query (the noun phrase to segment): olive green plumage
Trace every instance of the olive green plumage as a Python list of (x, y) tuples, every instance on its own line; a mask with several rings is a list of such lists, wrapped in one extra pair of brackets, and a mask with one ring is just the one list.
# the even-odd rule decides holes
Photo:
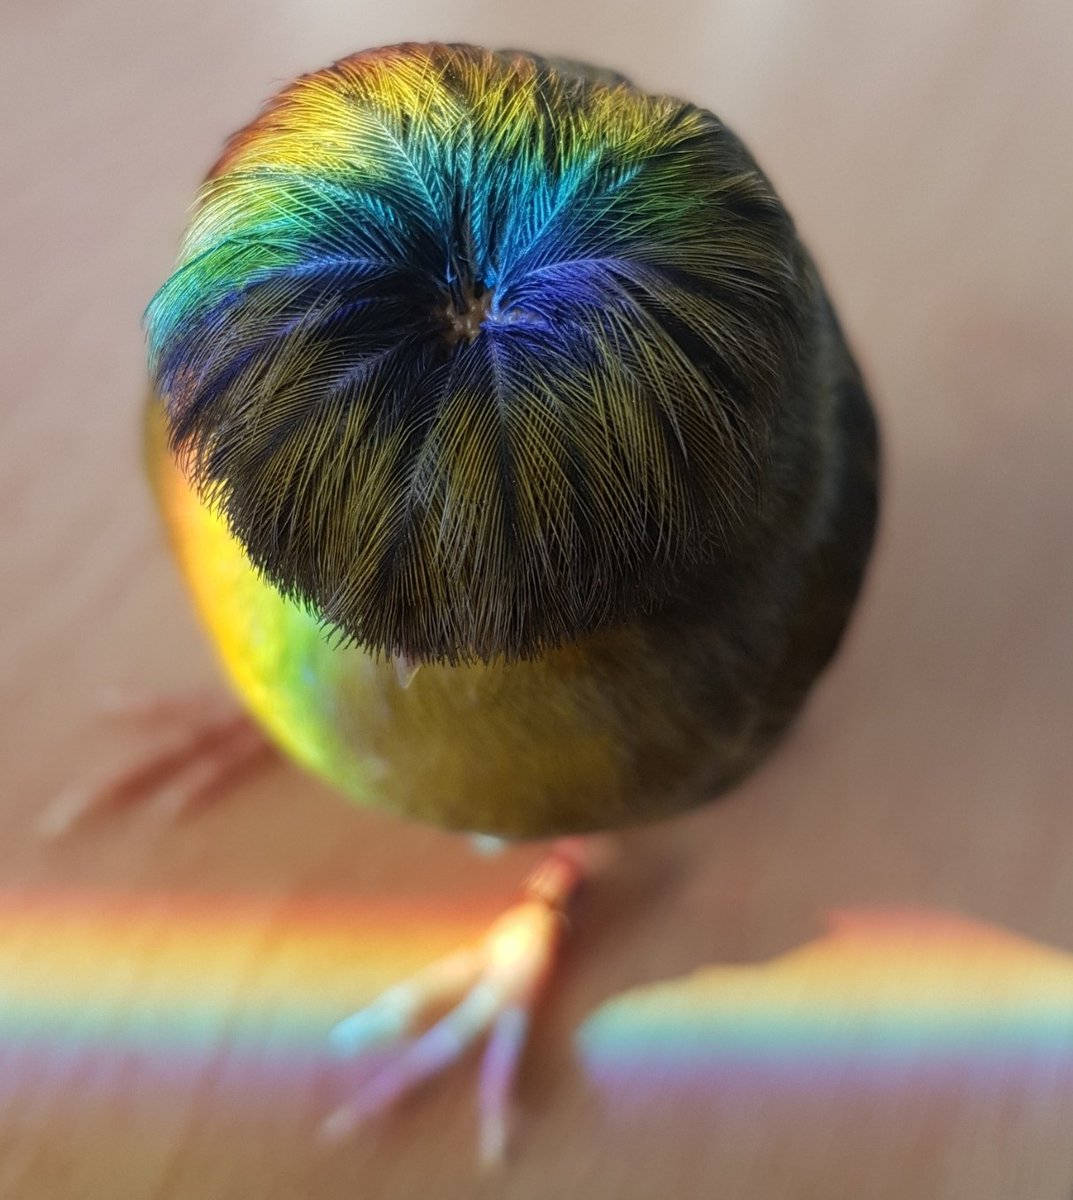
[[(183, 264), (149, 310), (154, 372), (149, 451), (176, 550), (238, 690), (272, 735), (298, 760), (359, 800), (452, 827), (521, 837), (606, 828), (660, 817), (718, 795), (757, 764), (787, 725), (840, 640), (869, 557), (876, 512), (877, 441), (870, 406), (821, 283), (770, 183), (716, 117), (673, 100), (643, 97), (617, 76), (503, 51), (405, 46), (357, 57), (295, 85), (229, 147), (203, 197)], [(242, 155), (285, 135), (289, 154), (305, 120), (312, 186)], [(350, 230), (358, 244), (328, 247), (298, 199), (330, 196), (332, 238)], [(397, 241), (378, 243), (383, 267), (341, 266), (339, 256), (366, 257), (378, 219)], [(473, 171), (474, 137), (493, 140), (496, 190)], [(327, 135), (311, 106), (327, 93), (350, 114)], [(434, 226), (414, 192), (452, 198), (450, 219)], [(451, 104), (472, 117), (469, 127), (436, 125)], [(424, 125), (392, 98), (392, 87), (423, 107)], [(464, 171), (446, 137), (470, 138)], [(189, 478), (169, 463), (167, 423)], [(408, 685), (390, 655), (421, 665)], [(287, 247), (266, 265), (258, 238)]]

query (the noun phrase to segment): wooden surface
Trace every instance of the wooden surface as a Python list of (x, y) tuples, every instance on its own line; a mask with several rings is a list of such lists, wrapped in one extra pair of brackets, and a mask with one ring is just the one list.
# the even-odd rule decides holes
[[(1069, 547), (1073, 491), (1073, 154), (1073, 9), (1067, 4), (670, 2), (631, 6), (576, 1), (354, 4), (8, 0), (0, 17), (4, 229), (0, 675), (4, 720), (0, 859), (0, 1195), (7, 1200), (469, 1196), (724, 1197), (745, 1200), (1068, 1200), (1073, 1192), (1073, 558)], [(138, 462), (137, 418), (144, 372), (139, 312), (169, 268), (187, 201), (222, 139), (286, 78), (358, 47), (411, 37), (521, 45), (614, 64), (644, 84), (696, 98), (736, 126), (771, 173), (823, 268), (873, 386), (883, 421), (888, 467), (882, 538), (864, 603), (844, 651), (779, 756), (728, 802), (630, 838), (578, 908), (570, 947), (525, 1065), (517, 1152), (505, 1173), (480, 1183), (473, 1170), (472, 1063), (338, 1150), (319, 1151), (312, 1133), (351, 1079), (322, 1049), (332, 1021), (491, 916), (508, 898), (534, 849), (477, 861), (464, 841), (350, 809), (288, 768), (268, 772), (198, 819), (173, 826), (157, 808), (126, 813), (56, 844), (41, 844), (34, 821), (50, 794), (138, 751), (141, 733), (95, 715), (101, 686), (171, 691), (212, 681), (214, 668), (163, 547)], [(849, 912), (848, 924), (825, 934), (831, 911)]]

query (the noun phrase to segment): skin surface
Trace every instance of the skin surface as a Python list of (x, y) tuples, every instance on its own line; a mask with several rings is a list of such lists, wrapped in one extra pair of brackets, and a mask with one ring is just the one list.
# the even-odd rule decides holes
[[(447, 647), (452, 661), (414, 655), (403, 624), (400, 647), (422, 665), (407, 684), (383, 647), (353, 645), (361, 630), (333, 611), (336, 636), (324, 628), (324, 609), (278, 577), (273, 557), (254, 568), (246, 543), (248, 500), (215, 459), (244, 407), (211, 434), (189, 423), (218, 402), (213, 380), (234, 375), (230, 368), (204, 367), (192, 393), (179, 352), (165, 339), (161, 353), (172, 439), (196, 438), (185, 476), (171, 461), (162, 398), (153, 393), (148, 404), (148, 459), (172, 541), (198, 606), (241, 698), (284, 751), (355, 800), (452, 828), (518, 837), (601, 830), (656, 819), (712, 798), (738, 781), (763, 758), (801, 705), (808, 688), (834, 651), (853, 604), (871, 544), (876, 508), (876, 435), (870, 407), (818, 277), (768, 185), (731, 135), (725, 135), (786, 232), (786, 258), (769, 269), (793, 273), (793, 308), (784, 319), (797, 332), (774, 384), (762, 384), (775, 361), (758, 356), (752, 383), (770, 402), (770, 412), (743, 410), (742, 453), (757, 462), (751, 493), (711, 495), (743, 510), (728, 532), (663, 563), (652, 546), (648, 571), (616, 619), (589, 617), (550, 647), (524, 629), (496, 648), (495, 630), (514, 629), (509, 618), (476, 630), (471, 643), (485, 652), (470, 654), (462, 641)], [(446, 353), (461, 354), (498, 332), (481, 327), (482, 306), (449, 314)], [(448, 605), (476, 561), (463, 552), (455, 564), (422, 566)], [(156, 319), (184, 353), (205, 355), (171, 313), (166, 290)], [(457, 504), (472, 544), (480, 545), (487, 508)], [(686, 534), (668, 517), (667, 543), (687, 545)], [(516, 552), (519, 571), (531, 571), (527, 542)], [(703, 467), (708, 449), (685, 444)], [(236, 139), (220, 163), (231, 163), (242, 140)], [(763, 262), (758, 243), (742, 257)], [(353, 486), (380, 489), (380, 477)], [(536, 489), (539, 472), (520, 489)], [(478, 494), (469, 480), (463, 496)]]

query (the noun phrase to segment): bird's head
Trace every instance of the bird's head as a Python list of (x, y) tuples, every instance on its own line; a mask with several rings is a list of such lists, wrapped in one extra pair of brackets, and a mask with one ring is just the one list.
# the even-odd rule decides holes
[(166, 408), (173, 448), (208, 502), (217, 506), (264, 576), (343, 636), (376, 652), (444, 662), (527, 657), (659, 604), (682, 575), (721, 555), (761, 499), (770, 423), (795, 362), (801, 337), (802, 271), (791, 220), (741, 143), (710, 113), (671, 98), (646, 95), (617, 76), (519, 54), (459, 46), (406, 44), (355, 55), (288, 85), (230, 142), (201, 189), (176, 269), (147, 308), (151, 371)]

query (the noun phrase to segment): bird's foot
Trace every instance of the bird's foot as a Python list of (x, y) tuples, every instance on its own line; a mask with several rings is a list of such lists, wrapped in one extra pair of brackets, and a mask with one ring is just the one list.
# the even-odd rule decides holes
[(66, 788), (45, 806), (38, 827), (46, 837), (60, 836), (91, 817), (153, 797), (161, 806), (175, 814), (197, 811), (243, 775), (255, 771), (273, 756), (273, 749), (247, 715), (221, 696), (198, 693), (185, 696), (141, 698), (110, 696), (102, 706), (107, 715), (142, 727), (153, 739), (135, 761), (87, 783)]
[[(563, 929), (566, 907), (585, 876), (585, 853), (574, 839), (558, 843), (526, 881), (523, 898), (495, 921), (482, 941), (435, 962), (416, 975), (384, 992), (371, 1004), (339, 1023), (332, 1031), (332, 1043), (340, 1053), (351, 1057), (376, 1050), (397, 1049), (397, 1055), (376, 1073), (355, 1097), (334, 1111), (322, 1125), (323, 1138), (337, 1142), (460, 1058), (483, 1034), (489, 1034), (478, 1085), (479, 1159), (486, 1168), (502, 1162), (508, 1139), (513, 1088), (533, 1011), (548, 977)], [(455, 1006), (423, 1031), (418, 1031), (451, 1003)]]

